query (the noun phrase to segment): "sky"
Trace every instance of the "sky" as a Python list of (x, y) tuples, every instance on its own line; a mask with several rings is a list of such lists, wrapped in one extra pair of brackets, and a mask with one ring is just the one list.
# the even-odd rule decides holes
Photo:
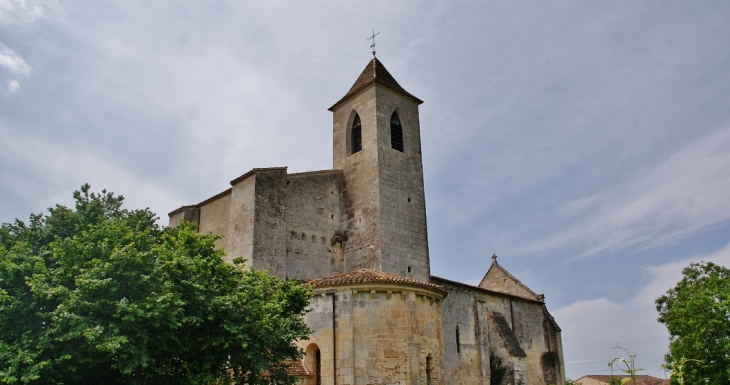
[(359, 2), (135, 1), (0, 0), (0, 222), (23, 220), (56, 204), (73, 205), (72, 192), (85, 183), (126, 196), (127, 208), (151, 208), (166, 225), (167, 213), (182, 205), (195, 204), (229, 187), (229, 181), (255, 167), (288, 166), (290, 173), (332, 168), (331, 106), (345, 94), (371, 58), (369, 37), (375, 28), (377, 56), (406, 90), (426, 102), (419, 107), (432, 275), (478, 284), (496, 252), (502, 265), (537, 293), (545, 293), (548, 308), (561, 327), (567, 375), (608, 374), (607, 362), (622, 352), (611, 348), (618, 344), (636, 355), (644, 374), (664, 377), (659, 367), (669, 344), (665, 327), (658, 323), (653, 301), (681, 279), (681, 270), (693, 260), (730, 264), (730, 2), (644, 1), (380, 1)]

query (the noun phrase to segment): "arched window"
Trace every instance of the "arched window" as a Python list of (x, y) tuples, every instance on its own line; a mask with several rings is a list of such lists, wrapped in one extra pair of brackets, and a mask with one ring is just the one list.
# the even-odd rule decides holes
[(352, 147), (352, 154), (356, 153), (362, 150), (362, 135), (361, 122), (358, 114), (356, 114), (353, 120), (351, 131)]
[(310, 344), (306, 349), (304, 358), (307, 368), (313, 375), (306, 380), (306, 385), (321, 385), (321, 353), (319, 347), (315, 344)]
[(396, 150), (402, 152), (404, 151), (403, 138), (403, 131), (401, 123), (399, 118), (396, 112), (394, 112), (391, 117), (390, 121), (391, 135), (391, 147)]

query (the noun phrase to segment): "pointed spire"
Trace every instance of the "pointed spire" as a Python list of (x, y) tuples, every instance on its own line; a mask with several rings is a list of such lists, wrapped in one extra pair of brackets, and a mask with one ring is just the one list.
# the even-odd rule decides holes
[(403, 89), (377, 58), (373, 58), (368, 64), (350, 89), (347, 94), (331, 107), (328, 109), (331, 111), (338, 105), (359, 92), (371, 84), (377, 83), (392, 89), (393, 90), (401, 93), (413, 99), (418, 104), (422, 104), (422, 101)]

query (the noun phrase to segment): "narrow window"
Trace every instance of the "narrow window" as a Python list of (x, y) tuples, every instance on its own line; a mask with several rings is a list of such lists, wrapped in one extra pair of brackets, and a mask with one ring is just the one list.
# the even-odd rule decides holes
[(358, 114), (356, 114), (353, 122), (351, 131), (352, 145), (352, 154), (356, 153), (362, 150), (362, 135), (361, 122)]
[(457, 353), (460, 353), (460, 334), (459, 327), (457, 324), (456, 329), (456, 343)]
[(315, 373), (315, 384), (317, 385), (321, 385), (321, 358), (320, 351), (319, 348), (316, 352), (315, 361), (315, 368), (316, 366)]
[(391, 117), (390, 121), (391, 133), (391, 144), (392, 148), (398, 151), (402, 152), (404, 151), (403, 140), (403, 131), (401, 123), (399, 118), (396, 112), (394, 112)]
[(426, 357), (426, 380), (427, 385), (431, 385), (432, 383), (432, 377), (431, 379), (432, 373), (432, 358), (430, 354)]

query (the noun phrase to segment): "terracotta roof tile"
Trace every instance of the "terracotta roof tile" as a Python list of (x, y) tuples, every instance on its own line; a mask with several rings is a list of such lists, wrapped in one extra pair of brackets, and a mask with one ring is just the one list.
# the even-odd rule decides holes
[(377, 283), (392, 284), (399, 286), (422, 288), (438, 292), (446, 296), (446, 290), (441, 286), (397, 275), (373, 270), (363, 269), (311, 281), (308, 283), (316, 288), (332, 287), (352, 285)]
[(421, 100), (404, 90), (387, 70), (381, 62), (377, 58), (373, 58), (368, 64), (358, 78), (346, 95), (342, 98), (329, 109), (331, 111), (338, 105), (350, 97), (356, 94), (372, 83), (378, 83), (401, 93), (413, 99), (419, 104), (423, 103)]
[(284, 363), (289, 366), (288, 371), (289, 374), (296, 377), (309, 377), (314, 376), (314, 373), (310, 372), (303, 363), (301, 359), (297, 358), (296, 360), (288, 359), (285, 360)]

